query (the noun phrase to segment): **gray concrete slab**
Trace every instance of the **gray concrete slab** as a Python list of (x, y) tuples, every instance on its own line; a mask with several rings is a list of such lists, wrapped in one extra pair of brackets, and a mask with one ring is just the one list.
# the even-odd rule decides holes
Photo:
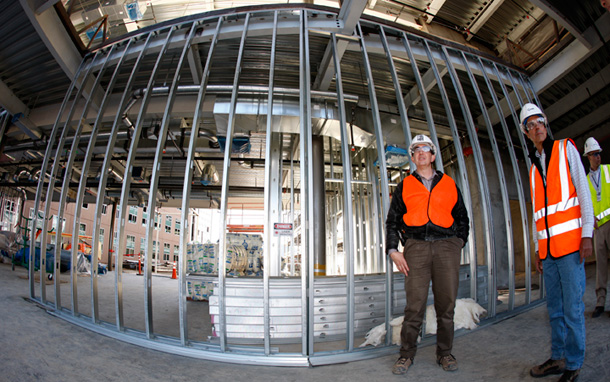
[[(550, 352), (550, 331), (545, 304), (513, 318), (480, 328), (456, 338), (454, 352), (459, 362), (460, 370), (453, 373), (443, 372), (434, 362), (434, 345), (420, 348), (414, 365), (405, 376), (392, 376), (390, 369), (397, 356), (390, 356), (343, 364), (303, 368), (248, 366), (198, 360), (146, 349), (109, 338), (76, 326), (49, 314), (36, 304), (27, 301), (28, 283), (25, 269), (21, 268), (11, 271), (10, 265), (0, 263), (0, 342), (2, 353), (0, 364), (0, 381), (130, 381), (139, 379), (145, 381), (283, 381), (386, 381), (390, 380), (435, 381), (534, 381), (529, 375), (530, 366), (547, 359)], [(588, 265), (586, 296), (587, 353), (580, 381), (610, 381), (610, 317), (607, 312), (601, 318), (591, 319), (590, 312), (595, 304), (594, 287), (594, 265)], [(539, 381), (556, 381), (558, 376), (549, 376)], [(61, 284), (66, 290), (69, 284)]]

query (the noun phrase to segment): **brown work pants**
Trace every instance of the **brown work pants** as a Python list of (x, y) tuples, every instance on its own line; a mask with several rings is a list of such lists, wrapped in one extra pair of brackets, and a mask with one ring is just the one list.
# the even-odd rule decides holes
[(596, 260), (596, 299), (597, 297), (596, 307), (604, 307), (606, 302), (608, 275), (608, 257), (610, 253), (610, 221), (606, 222), (600, 227), (594, 231), (594, 244)]
[(429, 287), (431, 280), (438, 327), (436, 356), (443, 356), (451, 354), (454, 335), (454, 311), (459, 282), (460, 253), (463, 243), (458, 237), (433, 241), (424, 241), (411, 239), (407, 240), (404, 251), (404, 255), (409, 269), (408, 274), (405, 278), (405, 288), (407, 300), (401, 334), (401, 344), (400, 355), (407, 358), (414, 357), (417, 350), (417, 341), (425, 313)]

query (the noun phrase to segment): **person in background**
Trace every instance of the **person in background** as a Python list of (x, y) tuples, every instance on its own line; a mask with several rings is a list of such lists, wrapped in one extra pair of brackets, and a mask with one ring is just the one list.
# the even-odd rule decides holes
[[(469, 230), (469, 220), (461, 193), (453, 179), (432, 167), (438, 152), (432, 141), (426, 135), (417, 135), (413, 139), (409, 149), (416, 170), (399, 184), (393, 194), (391, 204), (386, 221), (386, 244), (387, 252), (399, 271), (405, 274), (405, 289), (407, 300), (401, 334), (400, 356), (392, 368), (393, 374), (405, 374), (413, 363), (417, 348), (417, 342), (426, 309), (430, 281), (431, 281), (438, 326), (436, 355), (438, 364), (446, 371), (454, 371), (459, 368), (455, 357), (451, 354), (454, 336), (454, 313), (459, 281), (460, 253), (468, 238)], [(403, 252), (398, 251), (399, 242), (404, 246)]]
[(590, 170), (588, 175), (589, 185), (595, 217), (594, 232), (594, 242), (596, 261), (596, 306), (592, 314), (593, 319), (599, 317), (604, 311), (607, 292), (608, 272), (608, 257), (610, 253), (610, 210), (610, 165), (601, 165), (601, 148), (598, 142), (592, 136), (586, 140), (584, 148), (584, 155), (588, 158), (590, 166)]
[(593, 211), (589, 189), (580, 155), (571, 139), (553, 140), (548, 135), (546, 117), (537, 105), (527, 103), (522, 108), (520, 115), (521, 130), (532, 142), (535, 147), (529, 154), (532, 164), (530, 171), (530, 187), (534, 219), (533, 230), (536, 253), (536, 270), (543, 274), (551, 329), (551, 357), (545, 362), (532, 368), (530, 372), (531, 376), (538, 378), (551, 374), (562, 374), (559, 382), (569, 382), (576, 381), (584, 361), (585, 349), (584, 293), (586, 283), (584, 265), (584, 259), (592, 254)]

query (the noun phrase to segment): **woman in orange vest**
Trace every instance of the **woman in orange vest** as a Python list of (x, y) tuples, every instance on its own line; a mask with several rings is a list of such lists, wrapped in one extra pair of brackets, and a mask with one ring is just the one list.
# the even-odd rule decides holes
[(547, 134), (546, 117), (536, 105), (527, 103), (523, 106), (520, 117), (522, 131), (533, 143), (536, 149), (529, 153), (532, 164), (530, 171), (530, 182), (534, 219), (533, 231), (536, 250), (536, 269), (543, 274), (551, 329), (551, 357), (545, 362), (532, 368), (529, 373), (536, 378), (552, 374), (561, 374), (560, 382), (576, 381), (584, 360), (585, 347), (584, 296), (585, 284), (584, 258), (592, 254), (593, 209), (585, 172), (579, 154), (572, 141), (568, 139), (553, 141)]
[[(414, 172), (402, 181), (394, 191), (386, 222), (386, 244), (387, 252), (399, 271), (405, 274), (405, 288), (407, 300), (401, 334), (401, 343), (400, 356), (392, 368), (393, 374), (405, 374), (412, 364), (417, 348), (417, 341), (425, 312), (429, 286), (431, 280), (437, 319), (437, 363), (446, 371), (454, 371), (458, 369), (457, 361), (451, 353), (454, 335), (454, 324), (453, 320), (459, 280), (460, 253), (468, 238), (469, 232), (469, 220), (462, 196), (453, 179), (439, 171), (435, 171), (432, 167), (437, 151), (436, 147), (426, 135), (416, 135), (410, 146), (411, 157), (417, 168)], [(399, 242), (405, 247), (402, 253), (398, 249)]]

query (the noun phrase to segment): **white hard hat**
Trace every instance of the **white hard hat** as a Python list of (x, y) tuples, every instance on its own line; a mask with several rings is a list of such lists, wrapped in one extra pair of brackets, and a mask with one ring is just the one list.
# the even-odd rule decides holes
[(585, 142), (584, 148), (584, 152), (583, 156), (585, 156), (589, 153), (595, 151), (599, 151), (601, 152), (602, 150), (598, 142), (597, 142), (595, 138), (591, 137), (589, 137)]
[(436, 147), (432, 141), (428, 136), (421, 134), (420, 135), (416, 135), (413, 139), (410, 145), (409, 149), (411, 156), (413, 156), (415, 147), (422, 144), (425, 144), (429, 146), (433, 155), (436, 155)]
[(520, 114), (520, 126), (523, 133), (525, 134), (527, 133), (526, 126), (526, 122), (529, 117), (536, 115), (538, 115), (545, 118), (545, 125), (546, 123), (546, 117), (539, 107), (537, 105), (530, 103), (526, 103), (522, 108)]

